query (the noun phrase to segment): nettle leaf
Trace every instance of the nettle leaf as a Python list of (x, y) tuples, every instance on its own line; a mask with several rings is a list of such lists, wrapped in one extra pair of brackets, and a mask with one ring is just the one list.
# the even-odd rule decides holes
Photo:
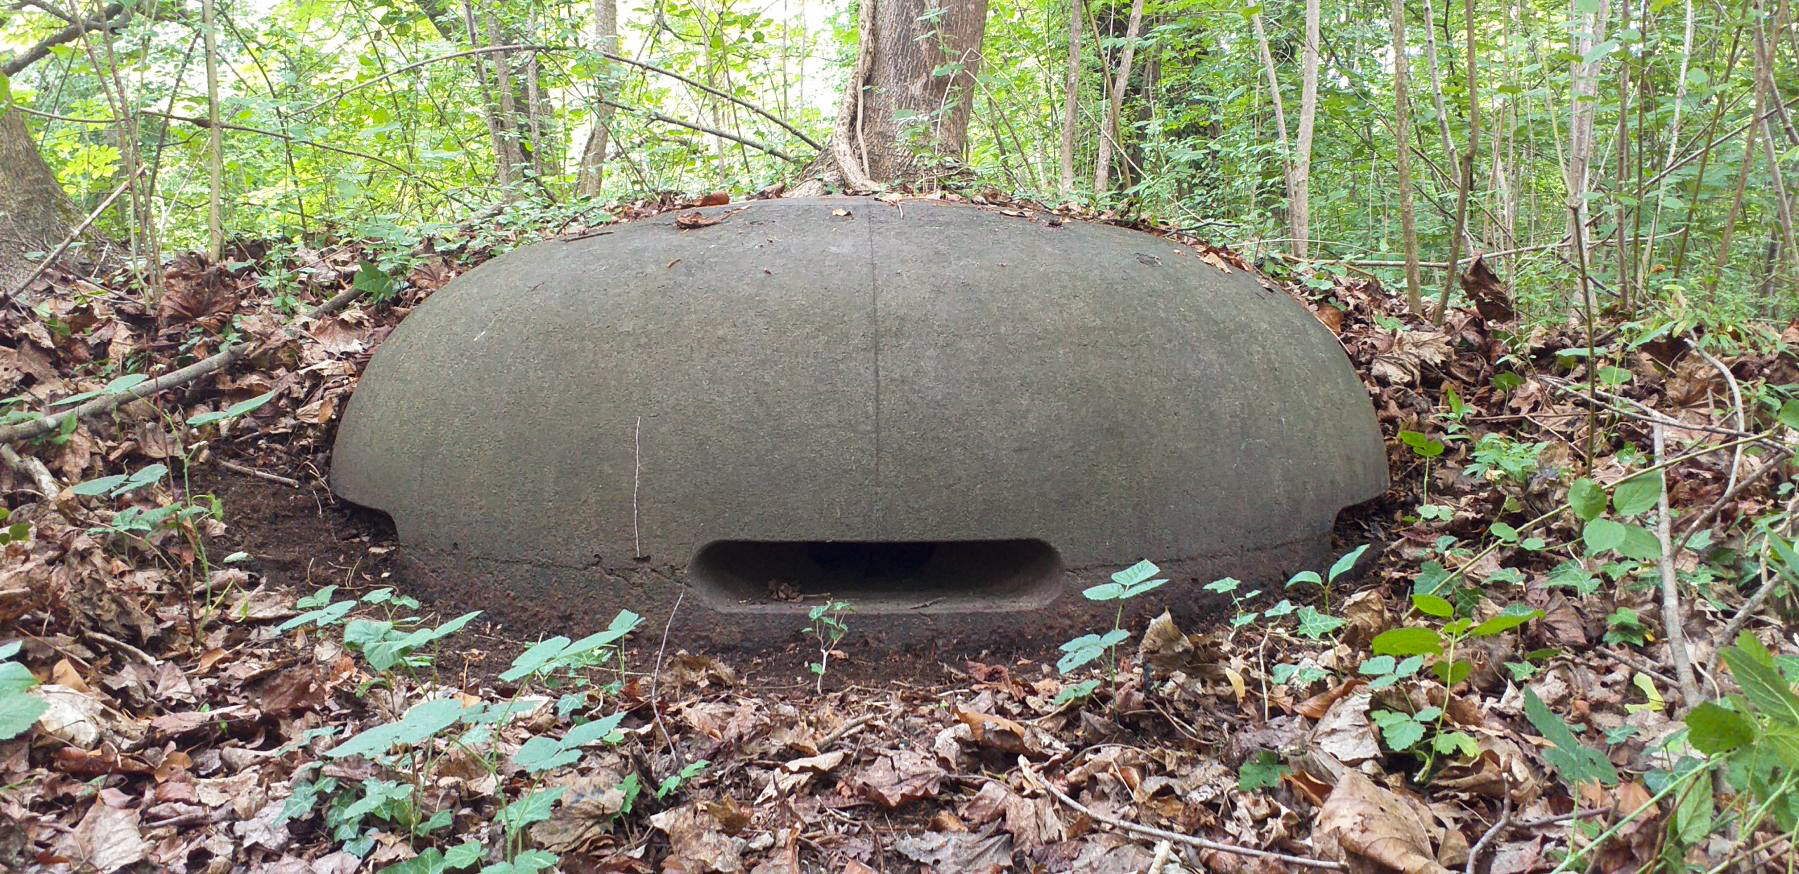
[(1375, 637), (1371, 643), (1371, 648), (1377, 654), (1399, 656), (1441, 655), (1443, 649), (1443, 639), (1437, 631), (1426, 628), (1400, 628), (1390, 630)]
[(1580, 743), (1568, 725), (1542, 702), (1532, 689), (1526, 687), (1524, 691), (1524, 713), (1534, 728), (1555, 746), (1543, 751), (1545, 759), (1570, 784), (1591, 781), (1596, 781), (1606, 786), (1616, 786), (1619, 781), (1615, 768), (1603, 754)]
[(1641, 514), (1655, 508), (1663, 491), (1663, 483), (1659, 472), (1652, 474), (1642, 474), (1623, 481), (1615, 487), (1612, 498), (1612, 506), (1618, 514), (1627, 518)]
[(1569, 504), (1579, 518), (1587, 522), (1597, 519), (1606, 511), (1607, 497), (1604, 489), (1591, 479), (1582, 478), (1575, 481), (1569, 488)]
[(1757, 731), (1756, 723), (1746, 715), (1726, 708), (1715, 702), (1708, 701), (1700, 704), (1687, 715), (1688, 739), (1695, 749), (1708, 755), (1728, 753), (1748, 747), (1755, 742)]
[(1605, 518), (1596, 518), (1587, 522), (1583, 528), (1582, 537), (1588, 555), (1594, 555), (1618, 548), (1624, 543), (1628, 533), (1624, 524)]

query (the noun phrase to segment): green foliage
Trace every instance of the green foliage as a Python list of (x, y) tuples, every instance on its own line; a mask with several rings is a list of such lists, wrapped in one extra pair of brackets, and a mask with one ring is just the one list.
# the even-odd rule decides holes
[(10, 740), (28, 731), (49, 707), (45, 702), (29, 694), (29, 690), (39, 683), (24, 664), (9, 660), (21, 650), (21, 644), (16, 641), (0, 645), (0, 741)]
[(809, 626), (820, 651), (820, 661), (809, 663), (808, 667), (815, 675), (815, 691), (822, 695), (822, 683), (828, 669), (831, 656), (836, 650), (836, 646), (847, 634), (848, 628), (845, 617), (854, 610), (849, 601), (834, 599), (808, 610)]
[(1239, 790), (1245, 792), (1253, 792), (1276, 788), (1284, 777), (1292, 773), (1292, 769), (1288, 766), (1272, 751), (1263, 750), (1245, 760), (1239, 769)]
[(1583, 782), (1597, 782), (1607, 786), (1616, 786), (1619, 781), (1618, 774), (1604, 754), (1580, 743), (1567, 723), (1547, 707), (1528, 686), (1524, 691), (1524, 714), (1538, 733), (1554, 745), (1542, 751), (1546, 760), (1571, 787)]

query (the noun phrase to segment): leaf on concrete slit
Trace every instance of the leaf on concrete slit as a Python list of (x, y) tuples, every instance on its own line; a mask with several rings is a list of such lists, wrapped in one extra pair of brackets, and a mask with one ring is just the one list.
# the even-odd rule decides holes
[(61, 849), (62, 854), (104, 874), (115, 871), (143, 860), (150, 848), (139, 832), (139, 812), (117, 808), (106, 803), (106, 795), (102, 795), (92, 805), (77, 827), (66, 837)]
[(697, 210), (679, 216), (674, 220), (675, 227), (684, 230), (703, 228), (720, 223), (724, 217), (710, 218)]
[(1011, 870), (1013, 844), (1011, 835), (997, 832), (981, 834), (929, 832), (922, 835), (900, 837), (893, 842), (893, 847), (898, 853), (935, 871), (975, 874), (996, 874)]
[(862, 795), (889, 809), (895, 809), (911, 802), (937, 796), (946, 773), (930, 755), (913, 751), (897, 751), (883, 756), (857, 776), (856, 783)]
[(652, 815), (649, 820), (652, 826), (668, 835), (671, 846), (671, 855), (664, 863), (664, 871), (679, 871), (695, 874), (714, 872), (718, 874), (733, 874), (744, 870), (738, 844), (724, 832), (722, 825), (700, 801)]
[(1315, 832), (1323, 841), (1336, 843), (1353, 871), (1367, 867), (1360, 860), (1407, 874), (1448, 874), (1448, 869), (1436, 861), (1427, 828), (1416, 812), (1397, 795), (1374, 784), (1369, 778), (1354, 770), (1345, 770), (1319, 813)]

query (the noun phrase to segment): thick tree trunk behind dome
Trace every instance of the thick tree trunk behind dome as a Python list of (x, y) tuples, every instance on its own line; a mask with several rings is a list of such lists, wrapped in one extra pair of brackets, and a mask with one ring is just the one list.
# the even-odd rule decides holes
[(24, 121), (24, 113), (0, 109), (0, 294), (9, 293), (36, 265), (26, 254), (46, 251), (62, 241), (76, 222), (75, 209), (50, 168), (43, 159)]
[(857, 63), (847, 83), (828, 148), (806, 172), (796, 194), (820, 193), (828, 184), (863, 190), (890, 184), (926, 182), (963, 157), (966, 149), (970, 111), (980, 65), (989, 0), (860, 0), (860, 46)]

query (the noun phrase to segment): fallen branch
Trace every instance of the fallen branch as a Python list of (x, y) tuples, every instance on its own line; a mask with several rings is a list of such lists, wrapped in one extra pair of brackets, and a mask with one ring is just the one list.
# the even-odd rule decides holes
[[(1660, 545), (1661, 608), (1664, 631), (1686, 710), (1693, 708), (1702, 700), (1698, 683), (1693, 668), (1684, 626), (1678, 591), (1678, 578), (1671, 534), (1671, 517), (1665, 476), (1658, 473), (1663, 485), (1659, 491), (1656, 535)], [(1661, 463), (1664, 453), (1664, 427), (1658, 423), (1653, 429), (1653, 448), (1656, 461)]]
[(1785, 580), (1778, 568), (1769, 575), (1764, 567), (1765, 580), (1760, 588), (1742, 605), (1715, 640), (1712, 654), (1708, 660), (1706, 670), (1708, 674), (1715, 673), (1719, 661), (1724, 650), (1735, 636), (1740, 632)]
[[(1745, 419), (1743, 401), (1738, 383), (1730, 369), (1717, 359), (1700, 348), (1698, 344), (1689, 339), (1686, 344), (1699, 356), (1722, 375), (1730, 392), (1733, 404), (1735, 427), (1741, 432), (1745, 427)], [(1727, 491), (1734, 490), (1745, 447), (1739, 446), (1733, 452), (1727, 487)]]
[(1502, 809), (1499, 817), (1470, 850), (1464, 870), (1466, 874), (1474, 874), (1480, 857), (1487, 846), (1506, 828), (1511, 824), (1513, 808), (1509, 785), (1509, 781), (1504, 781)]
[(1095, 821), (1122, 830), (1144, 836), (1232, 854), (1275, 860), (1294, 866), (1326, 870), (1348, 870), (1344, 863), (1297, 856), (1223, 843), (1138, 824), (1106, 815), (1081, 804), (1051, 784), (1034, 770), (1025, 757), (1019, 756), (1018, 764), (1028, 781), (1046, 791), (1062, 803)]
[(242, 474), (295, 488), (300, 488), (301, 484), (298, 480), (222, 459), (218, 459), (219, 465), (226, 469)]
[(35, 457), (21, 456), (9, 445), (0, 444), (0, 458), (11, 468), (24, 474), (31, 479), (45, 498), (54, 502), (62, 490), (44, 463)]
[(1774, 451), (1765, 463), (1749, 474), (1741, 478), (1689, 524), (1679, 543), (1675, 547), (1676, 554), (1685, 549), (1688, 543), (1699, 531), (1704, 530), (1730, 500), (1781, 466), (1792, 453), (1791, 449), (1782, 448)]
[(81, 419), (110, 411), (125, 403), (152, 395), (169, 388), (181, 386), (227, 367), (243, 355), (245, 345), (235, 341), (216, 354), (190, 365), (139, 384), (125, 391), (103, 395), (88, 401), (66, 412), (47, 416), (39, 419), (0, 428), (0, 444), (9, 444), (55, 432), (69, 419)]

